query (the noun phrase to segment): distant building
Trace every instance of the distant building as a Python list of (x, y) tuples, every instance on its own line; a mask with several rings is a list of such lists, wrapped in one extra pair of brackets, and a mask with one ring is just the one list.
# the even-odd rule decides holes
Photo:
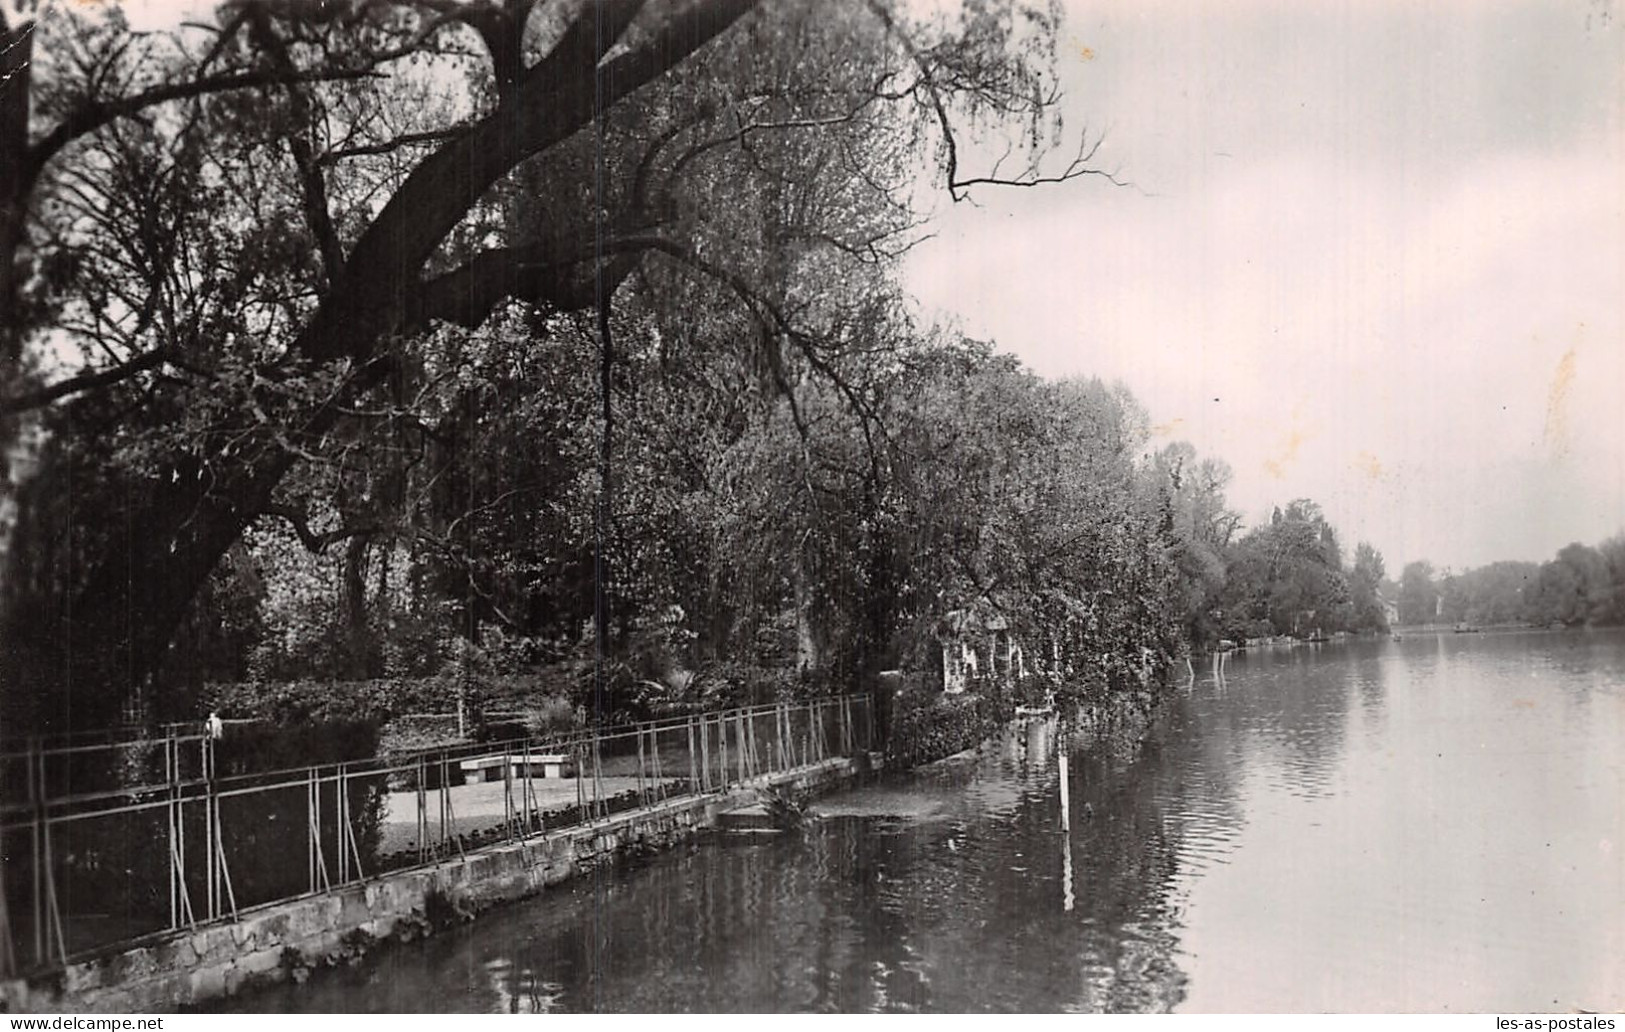
[(995, 610), (963, 609), (950, 612), (940, 622), (937, 635), (942, 649), (943, 691), (952, 694), (964, 692), (973, 678), (1003, 674), (1026, 675), (1025, 658), (1006, 618)]
[(1400, 621), (1398, 604), (1386, 598), (1379, 592), (1377, 597), (1383, 613), (1386, 623), (1390, 626), (1398, 625)]

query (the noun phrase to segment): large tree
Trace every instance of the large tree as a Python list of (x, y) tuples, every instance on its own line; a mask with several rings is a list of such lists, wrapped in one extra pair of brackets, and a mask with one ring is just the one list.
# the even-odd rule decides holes
[(1437, 619), (1440, 603), (1440, 594), (1434, 579), (1435, 570), (1431, 563), (1424, 560), (1408, 563), (1401, 573), (1397, 603), (1401, 624), (1423, 624)]
[(1351, 629), (1362, 631), (1386, 631), (1388, 624), (1382, 601), (1380, 590), (1386, 575), (1385, 562), (1380, 552), (1367, 542), (1360, 542), (1356, 547), (1353, 566), (1349, 575), (1350, 601), (1352, 607)]
[(1226, 624), (1233, 634), (1244, 637), (1267, 632), (1299, 634), (1345, 628), (1351, 620), (1349, 580), (1342, 567), (1341, 548), (1334, 528), (1326, 521), (1320, 507), (1312, 501), (1300, 498), (1276, 513), (1270, 524), (1253, 529), (1231, 548), (1227, 565), (1227, 580), (1223, 596)]

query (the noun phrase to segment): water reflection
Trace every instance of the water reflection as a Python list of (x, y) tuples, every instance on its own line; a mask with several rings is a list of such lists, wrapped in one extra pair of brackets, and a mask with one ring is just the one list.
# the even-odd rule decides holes
[[(1616, 1009), (1625, 1004), (1611, 975), (1625, 956), (1625, 867), (1618, 862), (1620, 773), (1625, 747), (1625, 636), (1471, 636), (1246, 654), (1174, 695), (1147, 729), (1067, 734), (1053, 721), (1027, 721), (971, 757), (819, 801), (820, 820), (805, 835), (747, 842), (719, 839), (591, 876), (454, 933), (384, 953), (378, 964), (244, 1002), (243, 1009), (573, 1011), (984, 1011)], [(1070, 757), (1071, 832), (1061, 833), (1057, 752)]]

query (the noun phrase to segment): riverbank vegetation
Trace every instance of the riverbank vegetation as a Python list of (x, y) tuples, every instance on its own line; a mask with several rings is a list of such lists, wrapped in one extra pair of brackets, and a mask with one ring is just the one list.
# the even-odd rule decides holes
[(832, 16), (824, 3), (700, 0), (678, 5), (225, 4), (210, 23), (134, 33), (117, 9), (57, 7), (5, 24), (0, 133), (0, 447), (10, 462), (0, 499), (0, 674), (8, 734), (198, 719), (211, 709), (280, 722), (360, 719), (381, 725), (420, 712), (505, 711), (535, 729), (851, 689), (892, 668), (940, 678), (942, 620), (953, 611), (996, 611), (1018, 635), (1066, 626), (1076, 681), (1098, 694), (1164, 677), (1182, 653), (1241, 633), (1376, 625), (1365, 589), (1382, 564), (1361, 550), (1347, 572), (1335, 535), (1308, 501), (1244, 536), (1223, 498), (1228, 469), (1182, 445), (1153, 449), (1146, 412), (1124, 388), (1090, 379), (1045, 382), (990, 344), (919, 322), (894, 273), (938, 201), (1008, 185), (1109, 189), (1096, 138), (1059, 123), (1050, 71), (1058, 16), (1048, 5), (996, 0), (916, 17), (877, 1)]

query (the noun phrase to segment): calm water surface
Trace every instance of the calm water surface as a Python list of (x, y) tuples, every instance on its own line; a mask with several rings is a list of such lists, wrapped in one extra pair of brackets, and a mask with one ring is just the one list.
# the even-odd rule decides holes
[[(239, 1002), (242, 1009), (334, 1011), (1089, 1011), (1516, 1011), (1625, 1009), (1625, 635), (1613, 633), (1447, 635), (1238, 655), (1221, 684), (1206, 676), (1169, 702), (1141, 741), (1087, 742), (1035, 721), (965, 759), (820, 800), (821, 822), (805, 835), (749, 844), (720, 839), (585, 877), (566, 888), (427, 941), (386, 951), (368, 965)], [(1057, 753), (1069, 749), (1072, 831), (1060, 834)]]

